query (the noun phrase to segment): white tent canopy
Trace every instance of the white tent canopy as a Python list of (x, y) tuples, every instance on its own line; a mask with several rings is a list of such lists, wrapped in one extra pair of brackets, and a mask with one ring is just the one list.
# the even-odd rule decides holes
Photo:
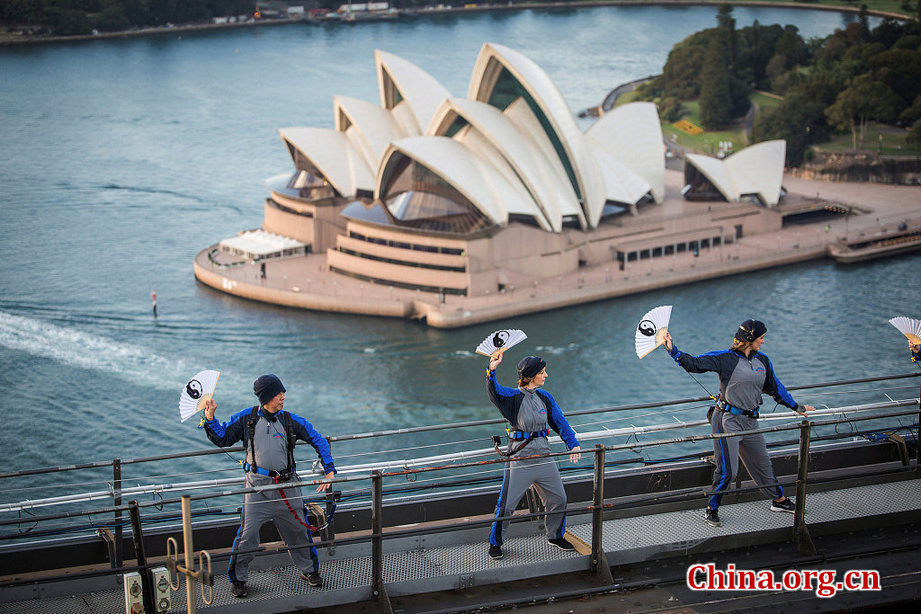
[(234, 237), (222, 240), (219, 244), (220, 250), (242, 256), (250, 260), (262, 260), (303, 254), (305, 250), (305, 244), (289, 238), (260, 230), (245, 231)]

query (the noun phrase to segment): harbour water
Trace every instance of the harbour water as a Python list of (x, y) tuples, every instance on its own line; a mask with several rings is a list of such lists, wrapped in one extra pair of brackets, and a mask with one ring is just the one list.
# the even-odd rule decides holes
[[(766, 351), (786, 385), (910, 371), (904, 338), (885, 322), (894, 315), (921, 316), (918, 298), (921, 258), (918, 254), (846, 267), (825, 261), (759, 272), (447, 332), (404, 321), (297, 311), (234, 299), (195, 283), (191, 260), (202, 247), (261, 223), (265, 178), (291, 168), (276, 129), (296, 125), (332, 126), (332, 98), (335, 94), (378, 100), (373, 49), (385, 49), (420, 65), (457, 95), (463, 95), (481, 43), (492, 40), (522, 51), (549, 72), (574, 111), (594, 105), (615, 85), (659, 72), (674, 42), (715, 23), (715, 7), (611, 7), (551, 12), (526, 11), (368, 24), (353, 28), (298, 25), (0, 49), (0, 385), (6, 470), (167, 453), (210, 446), (193, 421), (179, 423), (177, 403), (181, 385), (199, 369), (221, 369), (218, 416), (252, 404), (252, 380), (264, 372), (276, 372), (288, 387), (287, 408), (304, 415), (326, 435), (498, 417), (481, 387), (485, 360), (472, 350), (495, 327), (521, 327), (530, 337), (510, 354), (541, 353), (549, 362), (547, 387), (568, 410), (702, 395), (703, 391), (660, 351), (639, 362), (633, 350), (633, 327), (645, 311), (661, 303), (674, 305), (671, 330), (680, 347), (695, 353), (727, 346), (739, 321), (756, 316), (768, 324)], [(805, 36), (825, 36), (851, 19), (831, 12), (736, 8), (737, 25), (795, 23)], [(624, 418), (572, 420), (577, 430), (672, 420), (670, 412)], [(181, 467), (189, 472), (228, 463), (219, 455)], [(416, 445), (444, 440), (445, 434), (429, 434), (413, 440)], [(834, 399), (814, 396), (800, 401), (834, 406)], [(157, 291), (159, 316), (152, 315), (150, 292)], [(512, 383), (513, 367), (504, 365), (502, 380)], [(715, 377), (700, 376), (702, 384), (714, 391)], [(2, 500), (39, 496), (3, 493)]]

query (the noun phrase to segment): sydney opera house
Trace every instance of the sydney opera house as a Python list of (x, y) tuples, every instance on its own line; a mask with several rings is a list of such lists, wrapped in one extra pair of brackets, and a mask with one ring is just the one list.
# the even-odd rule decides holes
[[(523, 54), (498, 44), (484, 44), (474, 65), (466, 98), (454, 96), (425, 70), (391, 53), (375, 52), (380, 103), (339, 96), (333, 99), (334, 128), (292, 127), (278, 130), (295, 166), (292, 172), (270, 179), (261, 228), (240, 233), (202, 251), (196, 259), (196, 277), (207, 285), (247, 298), (321, 310), (435, 319), (449, 307), (468, 316), (477, 309), (477, 297), (493, 297), (489, 313), (464, 319), (440, 318), (441, 325), (450, 326), (501, 316), (497, 304), (522, 300), (539, 309), (540, 298), (516, 296), (515, 289), (536, 288), (550, 278), (563, 288), (562, 279), (604, 270), (608, 282), (634, 261), (694, 253), (731, 243), (741, 236), (780, 228), (780, 215), (773, 209), (780, 197), (785, 143), (777, 141), (751, 146), (723, 160), (688, 154), (684, 173), (666, 170), (665, 144), (656, 109), (652, 103), (631, 103), (613, 109), (584, 130), (547, 74)], [(284, 285), (279, 285), (277, 271), (284, 271)]]

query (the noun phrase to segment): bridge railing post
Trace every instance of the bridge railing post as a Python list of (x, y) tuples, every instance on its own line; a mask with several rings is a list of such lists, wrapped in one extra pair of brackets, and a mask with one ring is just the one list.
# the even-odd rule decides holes
[(810, 424), (808, 420), (803, 420), (800, 429), (800, 437), (798, 457), (798, 466), (796, 486), (796, 496), (794, 516), (794, 541), (800, 553), (806, 555), (816, 555), (815, 547), (811, 539), (805, 519), (806, 486), (808, 477), (808, 460), (811, 437)]
[(605, 449), (602, 444), (596, 444), (594, 452), (593, 492), (592, 509), (591, 567), (591, 572), (604, 583), (609, 585), (614, 583), (603, 546), (603, 520), (604, 498), (604, 481)]
[(383, 550), (382, 545), (383, 541), (382, 498), (382, 474), (380, 470), (376, 470), (372, 473), (371, 514), (372, 571), (372, 594), (375, 601), (382, 605), (384, 612), (393, 612), (383, 577)]

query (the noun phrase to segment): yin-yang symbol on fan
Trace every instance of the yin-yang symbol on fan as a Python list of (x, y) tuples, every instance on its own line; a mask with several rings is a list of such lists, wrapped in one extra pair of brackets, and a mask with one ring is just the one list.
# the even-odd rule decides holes
[(507, 330), (500, 330), (495, 333), (492, 339), (493, 344), (496, 349), (503, 347), (509, 338), (509, 334)]
[(201, 384), (198, 380), (194, 379), (188, 382), (186, 386), (186, 391), (189, 397), (193, 399), (200, 399), (203, 393), (203, 389)]
[(644, 320), (639, 323), (638, 327), (638, 331), (645, 336), (653, 336), (657, 333), (657, 328), (653, 322), (649, 320)]

